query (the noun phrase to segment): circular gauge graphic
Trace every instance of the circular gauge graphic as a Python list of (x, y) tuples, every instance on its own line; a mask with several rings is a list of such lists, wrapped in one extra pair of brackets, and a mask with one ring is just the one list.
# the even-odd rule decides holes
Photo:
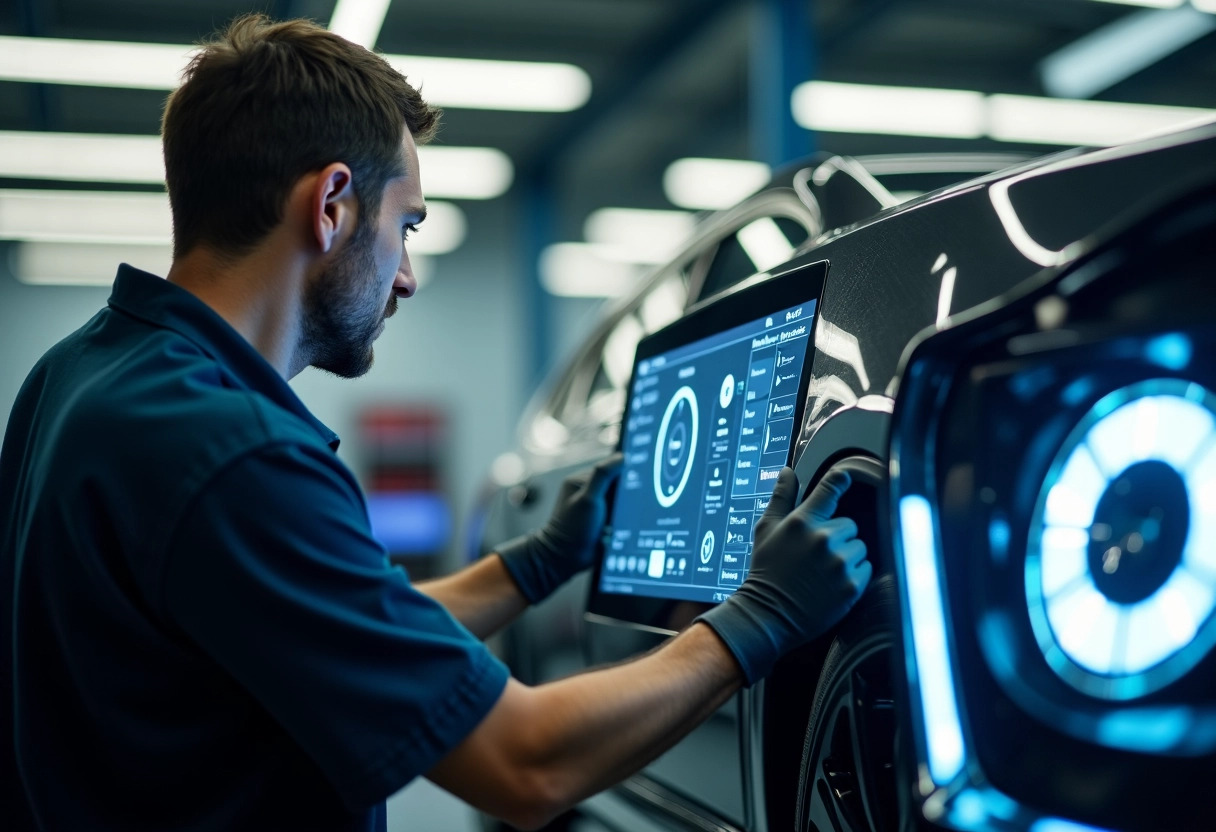
[(703, 564), (708, 564), (714, 553), (715, 536), (712, 530), (708, 530), (705, 534), (702, 540), (700, 548), (700, 559)]
[(728, 373), (723, 380), (720, 390), (719, 397), (719, 403), (722, 409), (727, 408), (733, 399), (735, 384), (735, 380), (732, 374)]
[(685, 385), (677, 390), (668, 404), (660, 423), (654, 455), (654, 486), (656, 498), (662, 507), (669, 508), (678, 501), (687, 484), (693, 464), (698, 433), (699, 414), (696, 398), (691, 388)]
[(1216, 424), (1216, 394), (1198, 384), (1176, 379), (1153, 379), (1114, 391), (1098, 401), (1072, 430), (1054, 458), (1038, 496), (1031, 524), (1025, 569), (1027, 600), (1036, 640), (1049, 665), (1067, 683), (1088, 695), (1115, 700), (1133, 699), (1160, 689), (1189, 672), (1216, 643)]

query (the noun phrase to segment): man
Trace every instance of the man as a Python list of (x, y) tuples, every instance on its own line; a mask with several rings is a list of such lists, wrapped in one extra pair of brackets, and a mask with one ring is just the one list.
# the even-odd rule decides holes
[(658, 651), (631, 662), (530, 689), (512, 679), (481, 641), (590, 563), (619, 457), (566, 482), (548, 525), (452, 576), (413, 586), (372, 538), (356, 479), (335, 457), (337, 438), (308, 413), (286, 382), (309, 365), (351, 378), (367, 371), (385, 321), (416, 289), (403, 239), (425, 218), (416, 146), (434, 131), (437, 113), (383, 60), (305, 21), (274, 23), (255, 15), (239, 20), (194, 59), (163, 113), (163, 142), (174, 225), (174, 261), (166, 281), (122, 265), (108, 307), (49, 352), (31, 372), (14, 406), (0, 455), (0, 557), (3, 598), (5, 770), (0, 772), (7, 819), (49, 829), (384, 828), (383, 800), (420, 774), (485, 811), (529, 828), (635, 771), (677, 741), (742, 686), (760, 679), (783, 653), (838, 622), (866, 585), (871, 571), (851, 520), (829, 519), (848, 478), (828, 479), (799, 507), (793, 471), (784, 470), (757, 533), (753, 572), (740, 590)]

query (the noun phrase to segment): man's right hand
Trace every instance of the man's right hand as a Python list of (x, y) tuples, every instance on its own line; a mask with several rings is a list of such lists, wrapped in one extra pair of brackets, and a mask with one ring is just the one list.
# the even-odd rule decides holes
[(847, 472), (830, 471), (801, 505), (796, 505), (799, 486), (795, 472), (787, 467), (781, 470), (766, 512), (756, 525), (752, 560), (747, 579), (731, 597), (699, 618), (713, 628), (737, 660), (749, 686), (768, 674), (782, 654), (818, 636), (840, 621), (862, 595), (873, 572), (855, 523), (849, 518), (832, 518), (840, 498), (852, 484)]
[(662, 647), (632, 661), (592, 670), (531, 688), (512, 679), (481, 723), (427, 775), (437, 784), (487, 812), (523, 828), (537, 828), (584, 798), (627, 777), (667, 750), (724, 704), (745, 679), (749, 684), (766, 675), (784, 652), (818, 635), (840, 619), (862, 593), (872, 571), (852, 520), (830, 518), (851, 481), (846, 474), (828, 474), (804, 504), (797, 506), (798, 484), (792, 469), (782, 469), (768, 509), (756, 527), (756, 542), (750, 576), (732, 597), (701, 617), (716, 634), (694, 623)]

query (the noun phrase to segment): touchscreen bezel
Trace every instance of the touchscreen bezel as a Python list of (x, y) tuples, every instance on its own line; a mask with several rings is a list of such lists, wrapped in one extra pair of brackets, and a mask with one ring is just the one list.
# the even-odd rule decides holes
[[(643, 339), (637, 347), (627, 393), (624, 414), (629, 412), (638, 362), (737, 326), (747, 324), (779, 311), (811, 301), (816, 303), (799, 385), (794, 415), (795, 437), (799, 434), (805, 413), (806, 398), (813, 367), (814, 342), (821, 311), (822, 295), (829, 264), (824, 259), (779, 275), (744, 284), (692, 306), (679, 320)], [(677, 633), (698, 615), (712, 607), (715, 603), (601, 592), (600, 586), (606, 553), (601, 549), (595, 560), (587, 606), (588, 617), (603, 623), (616, 623), (662, 633)], [(616, 449), (620, 451), (626, 438), (623, 424)], [(788, 462), (792, 466), (797, 442), (792, 440)], [(612, 532), (609, 528), (603, 537), (606, 541)], [(607, 517), (613, 516), (610, 504)]]

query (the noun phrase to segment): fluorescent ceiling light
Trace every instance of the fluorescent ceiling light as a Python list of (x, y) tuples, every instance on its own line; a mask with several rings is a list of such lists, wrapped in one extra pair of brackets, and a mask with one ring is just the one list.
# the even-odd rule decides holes
[(514, 170), (510, 159), (504, 152), (493, 148), (442, 146), (423, 146), (418, 149), (423, 193), (450, 199), (491, 199), (500, 196), (508, 190), (513, 180)]
[(545, 248), (540, 255), (539, 268), (542, 285), (552, 295), (567, 297), (620, 297), (635, 288), (642, 272), (638, 267), (632, 264), (606, 258), (599, 246), (586, 243), (567, 242), (553, 244)]
[(395, 55), (383, 55), (389, 62), (423, 92), (428, 101), (441, 106), (460, 108), (558, 112), (572, 111), (584, 105), (591, 95), (591, 80), (585, 71), (571, 64), (446, 58)]
[[(0, 189), (0, 239), (49, 242), (151, 245), (170, 245), (172, 238), (172, 224), (167, 194), (155, 193)], [(428, 217), (407, 245), (411, 254), (441, 254), (450, 252), (462, 243), (466, 234), (467, 225), (463, 212), (452, 203), (428, 201)]]
[(761, 162), (729, 159), (697, 158), (680, 158), (668, 166), (663, 176), (663, 188), (668, 199), (675, 205), (692, 210), (717, 210), (731, 207), (763, 187), (772, 175), (769, 166)]
[(164, 173), (160, 137), (154, 136), (52, 133), (5, 131), (0, 133), (0, 177), (81, 181), (164, 184)]
[(338, 0), (328, 28), (346, 39), (371, 49), (379, 36), (390, 0)]
[(798, 85), (793, 92), (791, 105), (795, 120), (806, 129), (826, 131), (964, 138), (978, 138), (984, 133), (984, 102), (982, 93), (964, 90), (882, 86), (812, 81)]
[(125, 263), (163, 277), (167, 274), (172, 261), (172, 249), (168, 244), (152, 245), (49, 242), (21, 242), (12, 247), (11, 262), (14, 274), (21, 282), (37, 285), (78, 285), (108, 286), (113, 283), (118, 264)]
[[(0, 177), (77, 181), (163, 184), (164, 176), (160, 137), (148, 136), (0, 131)], [(466, 199), (490, 199), (501, 195), (509, 188), (513, 178), (513, 165), (504, 152), (491, 148), (435, 146), (424, 146), (418, 149), (424, 192), (429, 196)]]
[[(922, 109), (944, 92), (960, 92), (960, 98), (941, 97), (937, 112), (947, 122), (962, 127), (964, 110), (969, 118), (976, 116), (971, 104), (978, 102), (979, 131), (970, 137), (984, 135), (1002, 141), (1064, 145), (1110, 145), (1176, 129), (1180, 129), (1216, 119), (1216, 110), (1197, 108), (1006, 95), (985, 95), (971, 91), (949, 91), (908, 87), (869, 87), (865, 85), (806, 82), (795, 89), (791, 103), (796, 120), (807, 128), (828, 131), (906, 135), (946, 135), (942, 132), (930, 133)], [(886, 115), (878, 117), (855, 106), (860, 101), (885, 109)], [(842, 105), (839, 111), (830, 114), (820, 109), (834, 100)], [(957, 107), (953, 114), (948, 113), (952, 100)], [(817, 92), (825, 84), (826, 95)]]
[(1054, 97), (1086, 99), (1126, 79), (1195, 41), (1216, 29), (1216, 17), (1203, 13), (1192, 7), (1181, 7), (1173, 10), (1143, 10), (1121, 17), (1050, 55), (1040, 64), (1040, 73), (1044, 89)]
[(1009, 95), (994, 95), (989, 98), (989, 134), (992, 138), (1003, 141), (1068, 145), (1109, 145), (1131, 140), (1150, 134), (1193, 125), (1216, 118), (1216, 110), (1096, 101), (1080, 101)]
[(180, 76), (196, 47), (187, 45), (37, 38), (0, 36), (0, 80), (164, 90), (174, 89), (180, 82)]
[[(1096, 0), (1100, 2), (1163, 9), (1177, 8), (1186, 4), (1187, 0)], [(1192, 6), (1207, 13), (1216, 14), (1216, 0), (1190, 0)]]
[[(382, 56), (423, 90), (428, 101), (442, 107), (557, 112), (580, 108), (590, 97), (591, 81), (586, 72), (574, 64), (484, 60), (396, 55)], [(19, 37), (0, 36), (0, 80), (112, 87), (172, 90), (180, 83), (180, 74), (197, 47), (182, 45)]]
[(766, 271), (789, 260), (794, 251), (794, 247), (775, 221), (770, 217), (763, 217), (752, 222), (740, 229), (735, 237), (758, 272)]
[(1097, 1), (1111, 4), (1128, 5), (1163, 9), (1176, 8), (1184, 4), (1187, 0), (1097, 0)]
[(690, 237), (695, 226), (695, 215), (689, 212), (619, 208), (602, 208), (589, 215), (584, 226), (584, 235), (588, 242), (598, 245), (602, 255), (627, 262), (655, 264), (669, 260)]
[(427, 201), (427, 218), (419, 227), (418, 231), (409, 238), (406, 248), (410, 254), (439, 255), (449, 253), (459, 247), (463, 242), (467, 233), (467, 222), (463, 211), (451, 202)]
[(171, 218), (167, 196), (162, 193), (133, 193), (36, 190), (0, 190), (0, 239), (58, 242), (149, 244), (169, 245), (172, 237)]

